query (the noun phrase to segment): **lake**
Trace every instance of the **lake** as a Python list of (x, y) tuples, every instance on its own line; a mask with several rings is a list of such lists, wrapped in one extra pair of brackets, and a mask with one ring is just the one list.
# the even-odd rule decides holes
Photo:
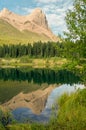
[(51, 117), (52, 113), (52, 107), (56, 99), (57, 99), (64, 93), (68, 93), (75, 92), (78, 88), (83, 89), (84, 87), (84, 86), (81, 79), (77, 74), (67, 70), (59, 70), (45, 69), (41, 69), (23, 68), (0, 68), (0, 105), (4, 106), (5, 107), (11, 111), (15, 119), (19, 122), (27, 122), (32, 121), (45, 123), (48, 122)]

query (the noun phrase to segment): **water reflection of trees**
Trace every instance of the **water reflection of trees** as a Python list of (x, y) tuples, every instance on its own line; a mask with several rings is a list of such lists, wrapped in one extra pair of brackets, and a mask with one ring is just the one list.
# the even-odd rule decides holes
[(58, 83), (56, 84), (61, 83), (61, 84), (68, 83), (66, 84), (78, 83), (80, 81), (80, 77), (74, 73), (70, 71), (66, 70), (61, 70), (57, 71), (46, 69), (36, 69), (30, 70), (25, 72), (20, 69), (16, 69), (15, 67), (15, 69), (11, 68), (12, 69), (8, 68), (10, 69), (6, 68), (8, 69), (0, 69), (0, 79), (7, 80), (9, 80), (16, 81), (14, 80), (19, 81), (24, 81), (28, 80), (28, 82), (30, 82), (34, 81), (32, 82), (40, 84), (45, 83), (51, 84)]

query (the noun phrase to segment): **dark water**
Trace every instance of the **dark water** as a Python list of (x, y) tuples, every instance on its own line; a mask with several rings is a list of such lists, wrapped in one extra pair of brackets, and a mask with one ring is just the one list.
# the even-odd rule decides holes
[(20, 68), (11, 68), (13, 69), (7, 68), (3, 69), (0, 69), (0, 104), (5, 107), (11, 110), (16, 120), (21, 122), (36, 121), (42, 122), (46, 122), (50, 119), (52, 106), (56, 99), (60, 96), (65, 92), (70, 93), (75, 91), (79, 88), (83, 88), (84, 86), (82, 83), (81, 79), (77, 74), (67, 70), (62, 70), (56, 71), (58, 70), (42, 69), (38, 69)]
[(27, 69), (17, 69), (11, 68), (13, 69), (8, 68), (6, 69), (0, 69), (0, 79), (4, 80), (5, 81), (9, 80), (16, 81), (26, 81), (30, 82), (33, 81), (35, 83), (40, 84), (45, 83), (52, 84), (57, 83), (57, 84), (59, 83), (64, 84), (64, 83), (68, 84), (79, 83), (77, 82), (81, 81), (80, 77), (74, 73), (70, 71), (66, 70), (59, 70), (59, 71), (47, 69), (29, 69), (31, 70)]

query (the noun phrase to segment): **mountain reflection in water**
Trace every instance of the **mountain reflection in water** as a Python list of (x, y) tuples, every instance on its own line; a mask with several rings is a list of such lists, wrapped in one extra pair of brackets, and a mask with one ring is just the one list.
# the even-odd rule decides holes
[(47, 100), (48, 97), (54, 88), (55, 88), (53, 84), (51, 87), (51, 84), (48, 88), (41, 90), (43, 89), (40, 89), (36, 91), (29, 93), (25, 94), (22, 92), (15, 96), (10, 100), (7, 102), (1, 105), (8, 108), (12, 110), (17, 109), (15, 108), (20, 108), (24, 107), (29, 108), (31, 109), (33, 113), (38, 115), (42, 112), (45, 107)]
[(19, 69), (12, 69), (8, 68), (6, 69), (0, 69), (0, 101), (1, 105), (12, 110), (12, 112), (15, 118), (16, 119), (21, 122), (23, 122), (29, 120), (45, 122), (48, 121), (51, 115), (51, 113), (52, 105), (59, 96), (65, 92), (69, 92), (67, 93), (73, 92), (77, 89), (79, 88), (83, 88), (85, 86), (79, 83), (81, 83), (81, 80), (79, 76), (74, 73), (70, 71), (65, 70), (61, 70), (57, 71), (58, 70), (42, 69)]
[[(31, 109), (28, 109), (24, 107), (15, 109), (14, 111), (13, 109), (13, 114), (16, 120), (22, 122), (28, 122), (28, 120), (31, 121), (40, 122), (44, 123), (43, 122), (45, 123), (48, 122), (51, 116), (52, 112), (52, 105), (54, 104), (55, 100), (57, 100), (64, 92), (69, 93), (74, 92), (78, 89), (81, 88), (79, 89), (83, 89), (84, 87), (84, 85), (79, 84), (75, 84), (71, 86), (72, 85), (63, 84), (65, 85), (62, 85), (53, 89), (49, 96), (48, 95), (47, 101), (45, 105), (45, 108), (42, 109), (42, 112), (39, 113), (41, 114), (33, 113)], [(40, 105), (41, 105), (39, 101), (38, 109), (40, 109)]]

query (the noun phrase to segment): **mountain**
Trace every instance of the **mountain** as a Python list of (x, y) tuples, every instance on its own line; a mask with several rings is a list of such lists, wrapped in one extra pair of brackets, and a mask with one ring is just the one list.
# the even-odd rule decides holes
[(25, 16), (21, 16), (14, 13), (5, 8), (0, 12), (0, 42), (28, 42), (41, 41), (39, 40), (44, 41), (57, 41), (60, 39), (58, 38), (53, 34), (48, 25), (48, 23), (45, 15), (41, 9), (40, 8), (36, 8), (31, 14)]

